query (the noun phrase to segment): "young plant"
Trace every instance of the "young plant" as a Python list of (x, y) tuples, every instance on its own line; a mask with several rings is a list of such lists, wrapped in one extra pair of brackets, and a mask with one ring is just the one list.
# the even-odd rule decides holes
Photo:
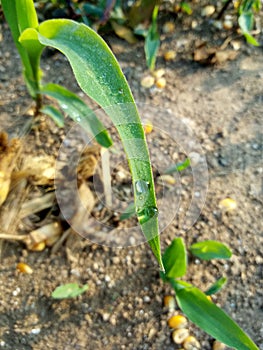
[[(23, 71), (29, 92), (36, 102), (36, 114), (42, 107), (41, 94), (51, 96), (57, 100), (61, 107), (65, 109), (75, 121), (82, 122), (86, 129), (92, 133), (99, 143), (106, 147), (111, 146), (111, 141), (103, 125), (79, 98), (64, 88), (54, 84), (41, 85), (40, 57), (44, 47), (49, 46), (62, 52), (68, 59), (80, 88), (99, 105), (103, 108), (112, 121), (118, 131), (126, 153), (132, 176), (134, 192), (136, 213), (143, 232), (162, 270), (163, 269), (158, 228), (158, 211), (156, 201), (152, 171), (144, 133), (137, 108), (130, 89), (115, 57), (109, 48), (100, 36), (84, 24), (80, 24), (72, 20), (62, 19), (47, 20), (39, 24), (34, 6), (33, 0), (2, 0), (2, 5), (5, 17), (10, 27), (14, 41), (19, 52), (23, 67)], [(58, 116), (60, 112), (51, 107), (43, 109), (50, 114)]]
[[(179, 307), (186, 316), (194, 323), (210, 335), (221, 342), (232, 348), (240, 350), (254, 350), (259, 349), (247, 335), (226, 313), (207, 298), (207, 296), (218, 292), (226, 282), (226, 278), (223, 277), (217, 280), (207, 291), (203, 292), (199, 289), (191, 284), (180, 279), (186, 274), (187, 268), (187, 256), (185, 244), (182, 238), (175, 238), (163, 254), (163, 261), (165, 272), (160, 273), (163, 281), (170, 283), (176, 294), (176, 300)], [(193, 244), (190, 248), (192, 255), (204, 260), (209, 260), (217, 258), (226, 259), (230, 258), (232, 253), (227, 246), (217, 241), (208, 240)]]

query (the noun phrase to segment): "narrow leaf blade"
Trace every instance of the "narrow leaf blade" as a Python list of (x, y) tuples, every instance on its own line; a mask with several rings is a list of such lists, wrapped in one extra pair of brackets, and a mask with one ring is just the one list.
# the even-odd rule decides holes
[(205, 241), (199, 242), (191, 245), (190, 250), (192, 254), (199, 258), (203, 260), (218, 259), (229, 259), (232, 255), (232, 253), (230, 249), (224, 244), (220, 242), (212, 240), (207, 240)]
[[(134, 192), (135, 194), (135, 185), (138, 180), (143, 180), (149, 184), (149, 192), (144, 204), (144, 209), (156, 208), (156, 202), (151, 164), (142, 125), (139, 116), (134, 100), (128, 85), (116, 59), (106, 44), (98, 34), (83, 24), (80, 24), (73, 21), (72, 20), (51, 20), (41, 23), (39, 27), (39, 41), (44, 45), (53, 47), (59, 50), (66, 55), (72, 67), (75, 76), (80, 86), (84, 92), (98, 103), (106, 112), (113, 122), (120, 135), (132, 174)], [(158, 226), (158, 219), (155, 215), (146, 223), (140, 222), (142, 230), (160, 265), (161, 269), (163, 268), (162, 264)], [(135, 195), (135, 204), (137, 211), (141, 206), (140, 196)]]
[(62, 113), (57, 109), (53, 106), (51, 105), (47, 105), (42, 108), (41, 107), (41, 112), (51, 117), (56, 124), (60, 127), (64, 127), (64, 117)]
[(220, 278), (206, 291), (205, 292), (206, 295), (211, 295), (216, 293), (219, 292), (226, 283), (227, 282), (227, 278), (226, 277), (222, 277)]
[(59, 85), (50, 83), (41, 88), (41, 93), (54, 98), (59, 104), (62, 110), (69, 115), (70, 118), (82, 125), (85, 130), (93, 135), (96, 139), (99, 144), (106, 148), (110, 147), (112, 145), (112, 141), (106, 129), (96, 116), (94, 112), (74, 93)]
[(176, 289), (176, 299), (178, 304), (181, 309), (189, 319), (206, 332), (216, 339), (232, 348), (240, 350), (258, 350), (258, 348), (243, 330), (222, 310), (213, 303), (207, 299), (206, 295), (197, 288), (193, 286), (179, 286), (179, 280)]

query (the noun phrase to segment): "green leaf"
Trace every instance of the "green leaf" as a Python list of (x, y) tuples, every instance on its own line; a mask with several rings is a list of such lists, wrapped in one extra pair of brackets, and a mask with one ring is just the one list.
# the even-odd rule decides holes
[(127, 219), (135, 215), (136, 213), (135, 207), (134, 203), (130, 203), (128, 206), (120, 216), (120, 221), (126, 220)]
[(186, 272), (187, 266), (187, 255), (185, 246), (184, 242), (182, 238), (175, 238), (165, 251), (163, 255), (163, 262), (165, 270), (165, 274), (161, 274), (161, 276), (165, 279), (175, 278), (184, 276)]
[(146, 37), (144, 49), (145, 49), (146, 61), (147, 65), (149, 69), (154, 70), (157, 55), (160, 45), (160, 39), (158, 31), (157, 24), (158, 6), (155, 6), (153, 13), (152, 19), (152, 23), (149, 29)]
[(216, 293), (220, 291), (227, 281), (227, 278), (226, 277), (222, 277), (220, 278), (206, 291), (205, 292), (206, 295), (211, 295)]
[(71, 283), (63, 285), (62, 285), (58, 287), (53, 291), (51, 296), (55, 299), (59, 299), (74, 298), (82, 294), (88, 289), (88, 285), (84, 285), (83, 287), (78, 287), (80, 286), (76, 283)]
[(30, 28), (37, 28), (39, 24), (38, 21), (37, 14), (34, 6), (34, 2), (31, 0), (15, 0), (16, 5), (16, 9), (18, 16), (17, 15), (18, 22), (18, 26), (21, 34), (25, 29)]
[(239, 16), (238, 21), (239, 25), (243, 33), (247, 33), (251, 31), (253, 28), (254, 21), (254, 17), (252, 12), (244, 12)]
[(98, 143), (107, 148), (112, 145), (112, 141), (105, 128), (101, 122), (98, 119), (95, 114), (77, 95), (63, 87), (59, 85), (50, 83), (42, 87), (41, 88), (41, 93), (49, 96), (54, 98), (59, 104), (62, 110), (69, 115), (69, 117), (82, 126), (85, 130), (93, 135), (96, 139)]
[(59, 127), (64, 127), (64, 117), (62, 113), (57, 109), (53, 106), (51, 105), (47, 105), (43, 107), (42, 106), (41, 111), (42, 113), (47, 115), (50, 116)]
[(192, 10), (191, 6), (186, 2), (182, 1), (180, 5), (182, 12), (184, 12), (189, 15), (191, 15), (193, 11)]
[(259, 46), (259, 43), (258, 42), (251, 34), (247, 33), (243, 33), (244, 37), (245, 36), (247, 43), (248, 43), (255, 46)]
[[(21, 29), (23, 29), (27, 23), (29, 26), (31, 23), (30, 19), (27, 19), (27, 15), (23, 12), (28, 10), (32, 15), (32, 24), (36, 24), (34, 19), (35, 15), (31, 13), (34, 9), (34, 5), (32, 0), (29, 1), (27, 0), (23, 2), (23, 0), (12, 1), (8, 0), (2, 0), (2, 6), (4, 13), (6, 19), (8, 23), (11, 30), (12, 36), (22, 61), (23, 67), (23, 73), (27, 86), (29, 92), (32, 97), (36, 98), (37, 93), (38, 85), (35, 79), (36, 74), (31, 64), (29, 56), (27, 50), (23, 47), (19, 41), (20, 33), (21, 35)], [(19, 7), (21, 2), (23, 8), (20, 13)], [(39, 72), (38, 68), (36, 72)]]
[(220, 259), (227, 259), (231, 257), (232, 253), (230, 249), (225, 245), (224, 244), (217, 241), (211, 240), (208, 240), (200, 242), (191, 245), (190, 250), (192, 254), (199, 258), (203, 260)]
[(223, 343), (232, 348), (240, 350), (258, 350), (257, 346), (253, 342), (243, 330), (222, 310), (212, 302), (208, 300), (206, 295), (197, 288), (188, 284), (186, 285), (177, 281), (175, 286), (176, 298), (178, 305), (185, 315), (194, 323), (213, 337)]
[(189, 167), (190, 165), (190, 160), (191, 159), (187, 158), (182, 162), (178, 163), (170, 167), (166, 170), (165, 170), (164, 174), (171, 174), (178, 171), (182, 171)]
[[(146, 143), (145, 137), (135, 102), (128, 85), (115, 57), (101, 37), (86, 25), (77, 23), (73, 21), (64, 19), (59, 20), (51, 20), (41, 23), (39, 27), (39, 41), (44, 45), (53, 47), (65, 54), (69, 61), (79, 85), (85, 93), (97, 102), (106, 112), (111, 119), (119, 133), (125, 150), (132, 175), (135, 198), (135, 204), (138, 218), (143, 232), (162, 269), (162, 264), (158, 226), (158, 218), (156, 208), (156, 202), (152, 172), (148, 149)], [(145, 181), (148, 185), (148, 189), (147, 196), (140, 196), (136, 191), (136, 185), (137, 181)], [(143, 211), (145, 215), (141, 215)]]

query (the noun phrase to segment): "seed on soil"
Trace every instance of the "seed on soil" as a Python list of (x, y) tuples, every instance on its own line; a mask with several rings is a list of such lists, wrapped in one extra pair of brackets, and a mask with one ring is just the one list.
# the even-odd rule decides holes
[(215, 7), (212, 5), (208, 5), (204, 7), (201, 12), (201, 16), (206, 17), (212, 16), (213, 15), (215, 11)]
[(153, 124), (149, 121), (147, 121), (147, 123), (143, 126), (145, 134), (148, 134), (152, 132), (153, 128)]
[(168, 307), (169, 311), (174, 311), (175, 309), (175, 298), (173, 296), (167, 295), (169, 296), (165, 296), (164, 299), (164, 306), (167, 307)]
[(165, 74), (165, 70), (163, 68), (159, 68), (161, 69), (158, 69), (153, 72), (152, 73), (153, 77), (155, 77), (157, 79), (163, 77)]
[(47, 244), (43, 241), (38, 243), (37, 243), (31, 246), (30, 249), (32, 251), (43, 251), (45, 249), (46, 245)]
[(141, 80), (141, 86), (145, 88), (151, 88), (154, 84), (155, 80), (153, 76), (148, 75), (148, 76), (143, 77)]
[(171, 61), (175, 59), (176, 55), (176, 51), (173, 50), (169, 50), (165, 52), (163, 56), (165, 60), (166, 61)]
[(175, 28), (175, 24), (173, 22), (169, 21), (170, 22), (167, 22), (164, 24), (162, 29), (165, 34), (174, 32)]
[(229, 212), (235, 210), (237, 207), (237, 203), (234, 199), (230, 198), (226, 198), (222, 200), (219, 203), (219, 207), (223, 210), (227, 212)]
[(175, 185), (176, 181), (174, 177), (170, 175), (166, 174), (167, 175), (162, 175), (158, 178), (158, 182), (162, 183), (163, 181), (166, 184), (171, 185)]
[(216, 339), (213, 343), (213, 350), (224, 350), (226, 348), (225, 344), (222, 343), (217, 340)]
[(179, 329), (185, 328), (186, 327), (188, 322), (186, 318), (182, 315), (175, 315), (171, 317), (170, 317), (168, 321), (168, 324), (170, 328)]
[(185, 339), (189, 338), (189, 330), (185, 328), (180, 328), (182, 329), (177, 329), (172, 332), (172, 338), (174, 343), (178, 344), (182, 344), (185, 340)]
[(31, 274), (33, 273), (33, 269), (28, 265), (25, 263), (21, 262), (17, 264), (17, 270), (22, 273)]
[(201, 348), (199, 341), (193, 336), (189, 336), (184, 340), (183, 345), (184, 349), (187, 350), (197, 350)]
[(166, 84), (166, 80), (163, 76), (162, 78), (160, 78), (157, 80), (155, 84), (156, 86), (157, 87), (163, 89), (161, 88), (165, 88)]

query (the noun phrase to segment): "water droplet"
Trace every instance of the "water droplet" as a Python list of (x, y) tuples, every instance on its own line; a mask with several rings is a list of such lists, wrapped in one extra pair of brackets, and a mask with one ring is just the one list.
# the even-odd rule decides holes
[(79, 118), (78, 116), (76, 119), (77, 122), (80, 122), (81, 120), (80, 116)]
[(123, 89), (119, 89), (118, 92), (119, 94), (123, 94), (124, 93)]
[(143, 208), (138, 208), (137, 211), (138, 219), (141, 225), (147, 222), (152, 218), (158, 215), (158, 209), (155, 207), (147, 207)]
[(69, 108), (68, 107), (66, 104), (61, 104), (61, 108), (65, 110)]
[(143, 180), (138, 180), (135, 182), (135, 186), (136, 194), (138, 195), (145, 194), (149, 192), (149, 187), (150, 187), (149, 183)]

